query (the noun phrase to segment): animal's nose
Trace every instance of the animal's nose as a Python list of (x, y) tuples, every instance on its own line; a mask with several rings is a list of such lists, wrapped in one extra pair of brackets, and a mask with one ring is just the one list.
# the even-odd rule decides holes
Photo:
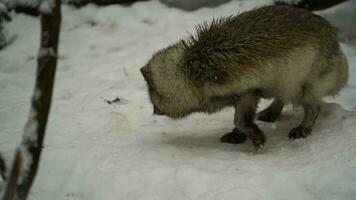
[(158, 115), (163, 115), (165, 114), (161, 111), (155, 106), (154, 105), (153, 114)]

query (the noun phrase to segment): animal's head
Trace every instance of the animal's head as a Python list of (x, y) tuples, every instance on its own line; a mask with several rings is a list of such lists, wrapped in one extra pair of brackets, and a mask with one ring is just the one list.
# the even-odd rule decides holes
[(180, 67), (184, 49), (178, 44), (174, 45), (162, 50), (155, 54), (143, 68), (141, 68), (141, 72), (147, 83), (150, 99), (154, 107), (154, 113), (166, 115), (173, 118), (181, 118), (195, 111), (201, 110), (200, 94), (194, 85), (184, 74), (181, 65)]

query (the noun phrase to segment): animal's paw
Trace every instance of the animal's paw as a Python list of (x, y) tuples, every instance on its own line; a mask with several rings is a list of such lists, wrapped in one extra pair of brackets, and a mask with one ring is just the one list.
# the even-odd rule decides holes
[(235, 129), (230, 133), (226, 134), (220, 138), (220, 141), (225, 143), (238, 144), (242, 143), (246, 141), (247, 137), (244, 133), (236, 129)]
[(268, 122), (274, 122), (279, 118), (280, 114), (281, 113), (274, 112), (268, 109), (261, 111), (258, 115), (258, 120)]
[(311, 128), (307, 128), (300, 126), (296, 128), (294, 128), (292, 129), (289, 134), (289, 138), (295, 140), (293, 139), (305, 138), (311, 134)]
[(266, 137), (262, 134), (260, 134), (256, 135), (258, 134), (254, 135), (251, 137), (250, 135), (251, 142), (252, 140), (253, 146), (254, 146), (256, 150), (263, 148), (266, 141)]

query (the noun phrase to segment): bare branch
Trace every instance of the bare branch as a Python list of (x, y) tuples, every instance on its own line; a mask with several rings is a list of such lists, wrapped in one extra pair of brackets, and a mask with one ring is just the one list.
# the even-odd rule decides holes
[(20, 165), (16, 162), (15, 163), (12, 168), (12, 172), (6, 189), (8, 196), (4, 196), (4, 199), (9, 200), (15, 198), (21, 200), (27, 199), (28, 194), (36, 175), (39, 163), (45, 132), (47, 121), (51, 103), (52, 93), (57, 62), (57, 56), (61, 17), (60, 10), (60, 0), (43, 0), (39, 8), (41, 20), (41, 40), (40, 49), (37, 60), (38, 62), (37, 74), (34, 93), (32, 99), (30, 116), (25, 127), (22, 143), (16, 155), (16, 161), (21, 161), (22, 165)]
[(9, 179), (3, 199), (4, 200), (13, 200), (15, 196), (17, 185), (18, 179), (21, 172), (22, 164), (22, 159), (21, 155), (20, 150), (17, 150), (16, 153), (15, 159), (13, 165), (13, 167), (11, 171), (10, 179)]

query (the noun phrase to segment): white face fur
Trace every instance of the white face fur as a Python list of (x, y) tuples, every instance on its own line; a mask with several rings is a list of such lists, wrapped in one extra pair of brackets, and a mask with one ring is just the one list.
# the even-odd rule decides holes
[(185, 116), (194, 111), (199, 110), (199, 105), (200, 105), (197, 91), (190, 81), (185, 77), (182, 71), (179, 67), (181, 58), (184, 50), (177, 45), (175, 45), (162, 50), (153, 56), (146, 66), (141, 69), (141, 71), (146, 80), (151, 101), (153, 104), (157, 114), (164, 114), (173, 118), (180, 118)]

